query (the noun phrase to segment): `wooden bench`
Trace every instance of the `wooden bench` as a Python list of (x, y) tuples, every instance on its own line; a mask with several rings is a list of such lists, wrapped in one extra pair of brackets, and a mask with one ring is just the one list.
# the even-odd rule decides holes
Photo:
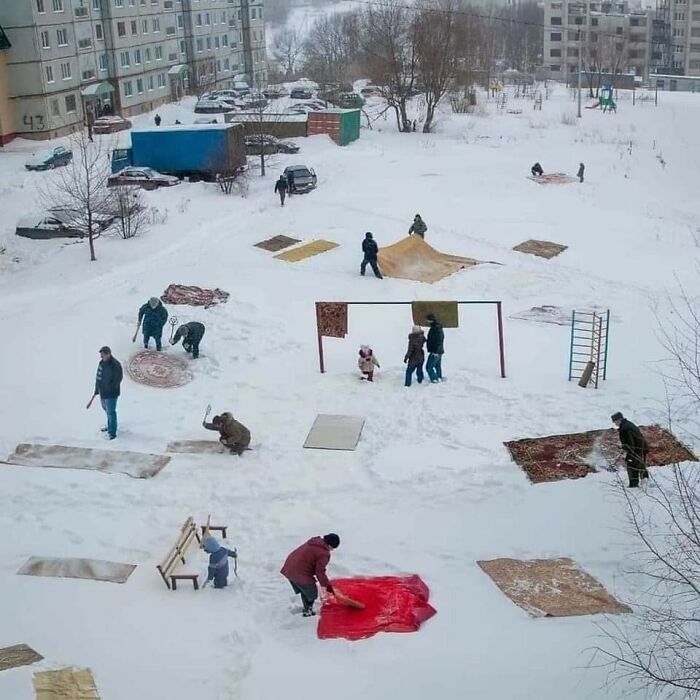
[(178, 567), (187, 563), (185, 556), (195, 540), (201, 548), (205, 535), (210, 531), (219, 531), (226, 539), (227, 526), (206, 525), (201, 527), (202, 537), (199, 533), (200, 529), (190, 516), (183, 525), (175, 543), (163, 561), (156, 567), (169, 590), (177, 590), (177, 580), (188, 580), (192, 582), (194, 590), (199, 590), (199, 574), (183, 573)]

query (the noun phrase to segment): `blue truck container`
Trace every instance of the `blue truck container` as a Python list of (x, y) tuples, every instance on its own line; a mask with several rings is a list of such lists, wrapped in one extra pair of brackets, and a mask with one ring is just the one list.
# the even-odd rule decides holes
[(246, 163), (246, 154), (243, 127), (236, 124), (205, 124), (201, 125), (176, 125), (131, 132), (131, 148), (117, 148), (112, 151), (111, 169), (114, 174), (129, 166), (149, 167), (159, 172), (184, 178), (214, 180), (217, 175), (230, 175), (242, 169)]

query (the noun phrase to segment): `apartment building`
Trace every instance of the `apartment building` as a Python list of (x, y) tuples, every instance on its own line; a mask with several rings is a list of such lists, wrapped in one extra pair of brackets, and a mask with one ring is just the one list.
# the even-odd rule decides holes
[(700, 0), (658, 0), (656, 12), (653, 65), (656, 72), (674, 75), (700, 76)]
[(583, 70), (590, 70), (593, 65), (605, 72), (632, 72), (644, 78), (648, 77), (652, 52), (652, 23), (654, 16), (652, 10), (630, 9), (628, 2), (611, 2), (596, 0), (545, 0), (544, 59), (545, 76), (567, 82), (578, 70), (580, 50)]
[(32, 138), (50, 138), (67, 133), (82, 125), (89, 116), (110, 112), (128, 116), (153, 109), (164, 102), (243, 80), (253, 84), (264, 84), (267, 78), (263, 2), (259, 0), (15, 0), (0, 3), (0, 20), (13, 46), (5, 53), (17, 135)]
[(9, 73), (7, 69), (6, 54), (11, 45), (1, 25), (0, 28), (0, 147), (15, 137), (15, 130), (14, 113), (10, 99)]

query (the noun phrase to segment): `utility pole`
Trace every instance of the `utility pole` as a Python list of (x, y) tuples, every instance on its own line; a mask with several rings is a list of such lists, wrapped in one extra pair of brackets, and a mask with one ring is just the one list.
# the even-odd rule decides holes
[(582, 52), (581, 29), (578, 32), (578, 72), (577, 85), (578, 89), (577, 106), (577, 117), (580, 119), (582, 116), (581, 104), (582, 100), (581, 89), (582, 58)]

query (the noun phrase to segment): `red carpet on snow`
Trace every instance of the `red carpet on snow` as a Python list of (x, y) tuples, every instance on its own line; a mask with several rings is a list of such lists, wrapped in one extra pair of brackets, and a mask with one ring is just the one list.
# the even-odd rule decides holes
[(357, 640), (371, 637), (380, 632), (416, 632), (421, 624), (436, 614), (436, 610), (428, 603), (429, 589), (418, 575), (403, 577), (391, 576), (381, 577), (336, 579), (332, 581), (333, 586), (344, 595), (365, 605), (362, 610), (349, 607), (330, 596), (323, 601), (317, 633), (320, 639), (344, 638), (350, 640)]

